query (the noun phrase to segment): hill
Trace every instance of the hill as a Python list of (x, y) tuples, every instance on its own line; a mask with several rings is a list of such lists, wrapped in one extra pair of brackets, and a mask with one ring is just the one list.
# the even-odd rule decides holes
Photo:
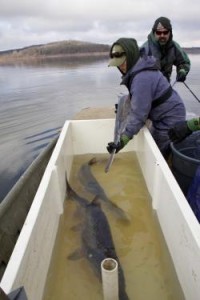
[(36, 45), (31, 46), (19, 49), (10, 50), (4, 51), (0, 51), (0, 63), (12, 62), (17, 61), (24, 61), (32, 59), (39, 59), (56, 58), (76, 56), (92, 56), (90, 55), (99, 56), (103, 56), (108, 57), (109, 49), (110, 46), (105, 44), (100, 44), (87, 42), (68, 40), (69, 41), (54, 42), (46, 44)]
[(182, 48), (184, 49), (186, 53), (191, 54), (200, 54), (200, 47), (191, 47), (189, 48)]

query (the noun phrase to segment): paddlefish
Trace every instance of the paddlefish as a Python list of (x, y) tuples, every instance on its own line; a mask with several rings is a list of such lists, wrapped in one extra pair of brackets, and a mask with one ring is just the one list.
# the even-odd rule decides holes
[(111, 258), (115, 259), (118, 263), (118, 271), (119, 293), (119, 300), (127, 300), (129, 299), (126, 293), (125, 286), (125, 279), (123, 271), (116, 252), (109, 224), (107, 219), (105, 215), (101, 209), (100, 202), (98, 201), (98, 197), (95, 197), (92, 202), (87, 201), (86, 199), (78, 195), (70, 186), (67, 181), (67, 191), (68, 197), (77, 202), (81, 206), (82, 210), (83, 218), (82, 223), (80, 227), (81, 233), (81, 248), (77, 250), (67, 257), (68, 259), (75, 260), (84, 257), (86, 258), (94, 270), (96, 275), (100, 281), (102, 280), (101, 275), (101, 262), (106, 258)]
[(83, 164), (80, 168), (78, 173), (78, 177), (80, 181), (87, 191), (97, 196), (103, 201), (107, 208), (113, 212), (118, 218), (127, 222), (131, 222), (130, 221), (128, 217), (124, 211), (116, 204), (111, 201), (107, 196), (104, 190), (98, 182), (95, 177), (92, 173), (91, 168), (91, 166), (97, 162), (97, 158), (93, 158), (88, 162)]

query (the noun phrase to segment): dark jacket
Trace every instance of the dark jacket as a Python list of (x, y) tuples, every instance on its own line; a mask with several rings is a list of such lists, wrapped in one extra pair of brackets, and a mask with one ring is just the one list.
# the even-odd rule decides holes
[(164, 76), (170, 81), (173, 65), (177, 67), (176, 68), (177, 74), (180, 69), (185, 69), (187, 75), (190, 69), (190, 61), (188, 56), (185, 52), (180, 46), (179, 44), (172, 39), (172, 33), (168, 42), (164, 45), (163, 46), (159, 44), (159, 42), (155, 39), (153, 31), (148, 35), (148, 39), (140, 48), (144, 50), (147, 55), (153, 55), (158, 61), (160, 65), (160, 69)]

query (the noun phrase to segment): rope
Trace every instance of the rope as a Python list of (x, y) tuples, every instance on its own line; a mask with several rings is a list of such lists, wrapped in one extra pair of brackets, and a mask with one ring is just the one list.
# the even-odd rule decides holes
[(200, 101), (196, 95), (194, 93), (184, 81), (183, 83), (191, 93), (200, 104)]
[[(200, 100), (199, 99), (189, 87), (184, 81), (183, 83), (185, 86), (191, 93), (200, 104)], [(171, 86), (173, 87), (176, 83), (178, 81), (175, 80), (173, 84)]]

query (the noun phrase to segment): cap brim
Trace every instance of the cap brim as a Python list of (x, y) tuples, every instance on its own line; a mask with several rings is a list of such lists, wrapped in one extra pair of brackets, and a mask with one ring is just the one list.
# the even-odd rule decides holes
[(126, 58), (126, 56), (123, 56), (119, 58), (115, 58), (115, 57), (110, 60), (108, 66), (108, 67), (113, 66), (117, 67), (123, 64)]

